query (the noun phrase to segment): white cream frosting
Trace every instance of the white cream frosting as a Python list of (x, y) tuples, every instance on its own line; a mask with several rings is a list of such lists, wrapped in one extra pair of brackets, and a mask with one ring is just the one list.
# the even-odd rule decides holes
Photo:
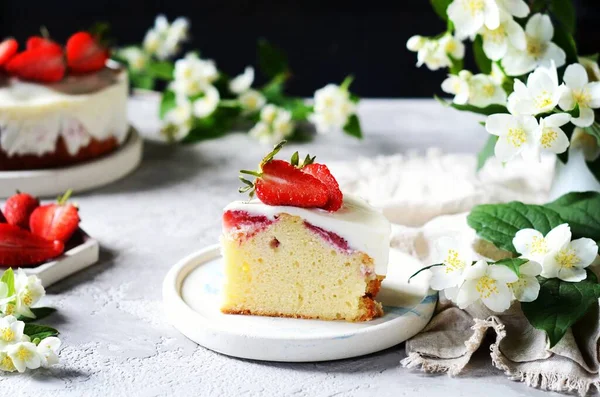
[(72, 76), (59, 83), (53, 84), (42, 84), (11, 78), (0, 83), (0, 149), (10, 156), (32, 154), (40, 156), (54, 151), (58, 137), (62, 136), (71, 155), (75, 155), (81, 147), (88, 145), (91, 139), (104, 140), (114, 136), (120, 144), (126, 139), (128, 130), (127, 111), (128, 81), (126, 71), (106, 68), (99, 72), (84, 76)]
[(272, 220), (279, 214), (283, 213), (300, 217), (309, 223), (313, 225), (336, 234), (345, 239), (351, 249), (364, 252), (374, 260), (376, 274), (381, 275), (386, 274), (389, 257), (391, 226), (388, 220), (377, 210), (370, 206), (363, 200), (355, 196), (344, 195), (344, 202), (342, 208), (334, 213), (319, 209), (309, 209), (287, 206), (269, 206), (256, 199), (249, 201), (235, 201), (226, 206), (224, 211), (244, 211), (254, 215), (260, 215)]

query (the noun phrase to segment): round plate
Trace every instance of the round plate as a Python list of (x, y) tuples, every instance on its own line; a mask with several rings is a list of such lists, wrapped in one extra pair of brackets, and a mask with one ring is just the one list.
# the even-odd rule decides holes
[(432, 316), (437, 300), (437, 294), (430, 290), (428, 277), (420, 277), (407, 284), (408, 277), (422, 267), (422, 263), (412, 257), (395, 250), (391, 252), (388, 273), (377, 299), (384, 304), (384, 316), (367, 322), (353, 323), (342, 321), (326, 321), (223, 314), (220, 310), (220, 292), (224, 281), (223, 262), (219, 246), (214, 244), (183, 259), (170, 270), (163, 283), (163, 297), (168, 320), (181, 332), (190, 339), (207, 348), (231, 356), (250, 359), (289, 362), (300, 362), (333, 360), (359, 356), (379, 351), (391, 347), (408, 339), (423, 329)]
[(39, 170), (13, 171), (0, 171), (0, 197), (8, 197), (18, 190), (27, 192), (35, 196), (45, 197), (59, 195), (70, 189), (79, 192), (97, 188), (122, 178), (134, 170), (140, 164), (142, 156), (142, 141), (135, 129), (131, 128), (129, 135), (125, 143), (117, 150), (98, 159), (62, 168)]

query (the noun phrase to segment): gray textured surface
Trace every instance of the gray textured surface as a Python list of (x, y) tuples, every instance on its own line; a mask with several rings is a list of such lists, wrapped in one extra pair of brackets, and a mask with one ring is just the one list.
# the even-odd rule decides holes
[[(485, 393), (487, 397), (506, 396), (549, 395), (508, 379), (491, 367), (485, 347), (466, 374), (452, 379), (444, 375), (429, 375), (402, 368), (398, 362), (405, 356), (403, 345), (365, 357), (335, 362), (296, 364), (257, 362), (226, 357), (196, 346), (165, 323), (161, 298), (161, 282), (168, 269), (180, 258), (202, 247), (218, 242), (221, 208), (238, 197), (237, 169), (254, 166), (266, 150), (240, 133), (223, 139), (185, 147), (167, 147), (154, 144), (146, 144), (143, 163), (135, 173), (120, 182), (75, 198), (80, 205), (84, 228), (102, 243), (101, 259), (98, 264), (51, 287), (45, 304), (56, 307), (60, 312), (47, 321), (61, 330), (64, 344), (59, 365), (51, 369), (0, 377), (2, 396), (162, 396), (167, 395), (190, 396), (468, 396)], [(320, 136), (311, 143), (297, 147), (302, 152), (309, 151), (321, 160), (348, 160), (360, 155), (389, 154), (436, 145), (450, 151), (475, 151), (486, 140), (486, 134), (473, 116), (443, 108), (433, 101), (366, 101), (360, 110), (367, 138), (361, 144), (343, 136)], [(286, 148), (284, 155), (290, 154), (293, 148)]]

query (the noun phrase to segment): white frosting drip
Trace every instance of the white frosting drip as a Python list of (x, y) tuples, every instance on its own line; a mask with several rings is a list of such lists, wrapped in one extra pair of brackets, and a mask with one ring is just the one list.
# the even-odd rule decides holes
[[(0, 148), (10, 156), (32, 154), (40, 156), (55, 150), (57, 139), (62, 136), (71, 155), (75, 155), (81, 148), (87, 146), (92, 138), (102, 141), (114, 136), (120, 144), (125, 140), (128, 131), (127, 110), (128, 82), (126, 72), (117, 73), (108, 69), (88, 77), (74, 78), (59, 85), (46, 85), (23, 81), (11, 78), (5, 86), (0, 86)], [(84, 87), (87, 92), (81, 94), (76, 91)]]
[(351, 249), (364, 252), (374, 260), (375, 273), (379, 275), (386, 275), (389, 253), (391, 227), (389, 221), (378, 211), (356, 196), (344, 195), (344, 203), (341, 209), (333, 213), (319, 209), (309, 209), (287, 206), (268, 206), (258, 200), (244, 201), (236, 201), (229, 204), (223, 211), (244, 211), (254, 215), (262, 215), (273, 221), (278, 214), (284, 213), (300, 217), (310, 224), (336, 234), (345, 239)]

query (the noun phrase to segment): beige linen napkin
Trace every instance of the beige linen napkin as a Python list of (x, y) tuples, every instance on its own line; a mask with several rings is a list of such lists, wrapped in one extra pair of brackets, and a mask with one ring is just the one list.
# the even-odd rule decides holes
[[(481, 258), (500, 259), (507, 254), (477, 238), (466, 222), (466, 214), (474, 205), (515, 200), (531, 203), (545, 203), (553, 176), (554, 162), (546, 158), (541, 164), (527, 164), (519, 159), (504, 166), (493, 160), (488, 162), (480, 174), (475, 173), (475, 157), (471, 155), (445, 154), (435, 148), (422, 155), (417, 154), (399, 155), (332, 164), (331, 169), (345, 192), (357, 193), (378, 208), (394, 223), (392, 246), (417, 257), (425, 264), (434, 264), (433, 244), (440, 236), (450, 236), (469, 242), (475, 254)], [(592, 385), (600, 389), (598, 344), (600, 335), (600, 319), (597, 310), (590, 313), (572, 328), (556, 346), (549, 349), (544, 331), (535, 330), (525, 318), (517, 301), (506, 313), (496, 314), (481, 305), (473, 305), (466, 310), (461, 310), (444, 298), (442, 293), (433, 318), (425, 329), (406, 343), (407, 358), (401, 362), (404, 366), (430, 372), (445, 372), (455, 376), (462, 372), (476, 350), (489, 345), (491, 359), (494, 366), (505, 373), (510, 379), (522, 381), (531, 386), (553, 391), (587, 393)], [(494, 340), (491, 345), (486, 343), (486, 335), (492, 334)], [(416, 277), (428, 277), (427, 271)]]

